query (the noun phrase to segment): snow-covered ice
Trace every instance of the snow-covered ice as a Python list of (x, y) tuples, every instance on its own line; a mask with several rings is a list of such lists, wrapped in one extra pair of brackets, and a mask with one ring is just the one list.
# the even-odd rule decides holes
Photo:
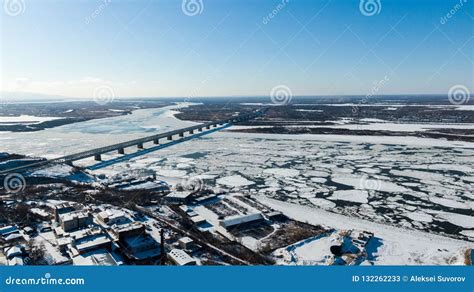
[(218, 184), (224, 185), (232, 187), (237, 187), (246, 186), (254, 184), (254, 182), (248, 180), (240, 175), (232, 175), (234, 176), (230, 176), (219, 178), (217, 181)]
[(332, 196), (328, 197), (328, 199), (333, 200), (340, 200), (353, 202), (362, 203), (367, 203), (368, 201), (368, 193), (367, 191), (355, 190), (338, 190), (333, 192)]

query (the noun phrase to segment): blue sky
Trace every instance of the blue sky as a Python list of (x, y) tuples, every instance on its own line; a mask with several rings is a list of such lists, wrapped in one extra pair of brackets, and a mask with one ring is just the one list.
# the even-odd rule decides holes
[(278, 85), (288, 86), (294, 95), (334, 95), (369, 94), (377, 81), (388, 79), (378, 94), (400, 94), (447, 93), (451, 86), (461, 84), (474, 91), (474, 1), (454, 0), (374, 0), (378, 9), (374, 15), (366, 16), (368, 10), (360, 9), (360, 0), (281, 0), (275, 1), (253, 0), (195, 0), (200, 8), (198, 15), (188, 16), (180, 1), (132, 0), (3, 0), (3, 2), (20, 1), (20, 14), (3, 5), (1, 17), (1, 78), (3, 91), (23, 91), (79, 97), (92, 97), (97, 87), (107, 86), (113, 89), (115, 95), (124, 97), (225, 96), (269, 95), (272, 88)]

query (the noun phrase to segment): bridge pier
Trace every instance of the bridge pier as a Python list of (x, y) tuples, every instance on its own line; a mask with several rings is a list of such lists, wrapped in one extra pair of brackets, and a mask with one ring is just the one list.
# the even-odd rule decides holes
[(172, 140), (172, 136), (171, 135), (167, 137), (167, 140), (171, 141)]
[(190, 134), (194, 134), (194, 130), (190, 130), (189, 133)]
[(206, 129), (210, 129), (210, 125), (208, 125), (207, 124)]
[(184, 132), (180, 132), (179, 135), (179, 137), (184, 137)]
[(143, 143), (139, 143), (138, 145), (137, 143), (137, 148), (140, 149), (144, 149)]
[(125, 154), (124, 148), (119, 148), (118, 150), (118, 154)]
[(201, 132), (204, 130), (202, 128), (198, 128), (198, 131)]
[(159, 139), (155, 139), (154, 138), (153, 143), (157, 145), (158, 143), (159, 145)]
[(94, 155), (94, 160), (98, 161), (102, 161), (101, 156), (100, 154), (96, 154), (98, 155)]

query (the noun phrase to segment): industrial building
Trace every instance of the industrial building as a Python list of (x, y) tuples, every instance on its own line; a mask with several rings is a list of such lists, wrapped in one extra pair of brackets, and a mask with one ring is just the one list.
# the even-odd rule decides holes
[(195, 265), (197, 264), (195, 259), (189, 255), (184, 251), (180, 249), (172, 249), (168, 254), (170, 260), (175, 264), (180, 266), (191, 265)]
[(57, 204), (52, 207), (53, 208), (54, 216), (55, 220), (59, 222), (59, 216), (62, 214), (64, 214), (76, 211), (77, 209), (77, 204), (72, 202), (62, 202), (64, 203)]
[(62, 228), (65, 232), (69, 232), (71, 231), (79, 228), (88, 226), (92, 221), (89, 213), (80, 211), (74, 211), (76, 212), (72, 212), (64, 214), (59, 215), (59, 222)]
[(189, 204), (192, 200), (194, 194), (188, 191), (175, 191), (163, 197), (163, 201), (168, 204)]
[(74, 233), (70, 235), (72, 239), (72, 247), (76, 250), (78, 254), (84, 254), (94, 250), (102, 249), (111, 250), (112, 244), (112, 240), (104, 233), (99, 229), (88, 229), (78, 232)]
[(51, 216), (51, 214), (42, 209), (38, 208), (31, 208), (29, 211), (32, 217), (43, 221), (49, 220)]
[(0, 236), (5, 237), (13, 233), (18, 233), (19, 231), (19, 229), (15, 226), (11, 226), (10, 224), (9, 226), (5, 226), (0, 228)]
[(131, 221), (130, 220), (123, 211), (116, 210), (110, 209), (108, 209), (99, 213), (98, 213), (96, 217), (97, 217), (98, 221), (109, 226), (123, 224), (128, 223)]
[(220, 221), (220, 225), (225, 228), (227, 229), (239, 225), (253, 223), (260, 222), (264, 220), (263, 214), (259, 213), (252, 213), (254, 214), (240, 215), (230, 216)]
[(111, 227), (110, 232), (111, 235), (118, 240), (121, 240), (127, 237), (144, 233), (145, 231), (145, 227), (142, 223), (134, 221), (134, 222), (129, 223), (120, 225), (115, 225)]
[(152, 236), (147, 233), (126, 237), (119, 241), (119, 245), (121, 246), (123, 254), (131, 261), (140, 262), (156, 259), (161, 255), (161, 244), (155, 240)]
[(178, 242), (179, 246), (183, 249), (191, 249), (193, 247), (194, 243), (194, 242), (191, 238), (187, 237), (183, 237), (178, 240)]

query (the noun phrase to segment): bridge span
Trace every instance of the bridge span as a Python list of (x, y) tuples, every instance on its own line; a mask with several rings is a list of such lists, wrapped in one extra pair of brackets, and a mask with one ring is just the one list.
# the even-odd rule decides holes
[[(125, 148), (135, 147), (139, 150), (145, 149), (144, 144), (147, 143), (152, 143), (156, 146), (151, 148), (159, 149), (160, 140), (164, 139), (167, 143), (165, 145), (170, 144), (174, 145), (176, 143), (171, 143), (177, 136), (179, 140), (187, 141), (194, 136), (199, 137), (206, 133), (211, 133), (221, 129), (226, 128), (236, 123), (253, 119), (265, 113), (266, 109), (265, 108), (249, 113), (241, 114), (233, 117), (216, 121), (212, 121), (197, 125), (170, 131), (128, 141), (111, 145), (60, 157), (41, 161), (1, 171), (0, 170), (0, 175), (3, 175), (11, 173), (20, 173), (42, 168), (48, 167), (54, 164), (61, 164), (65, 163), (71, 165), (75, 161), (93, 157), (98, 162), (102, 161), (102, 154), (104, 154), (117, 151), (118, 154), (125, 155)], [(187, 132), (188, 134), (186, 139), (183, 138)], [(224, 126), (219, 129), (217, 128), (220, 126)], [(118, 160), (116, 161), (122, 161), (126, 159)]]

